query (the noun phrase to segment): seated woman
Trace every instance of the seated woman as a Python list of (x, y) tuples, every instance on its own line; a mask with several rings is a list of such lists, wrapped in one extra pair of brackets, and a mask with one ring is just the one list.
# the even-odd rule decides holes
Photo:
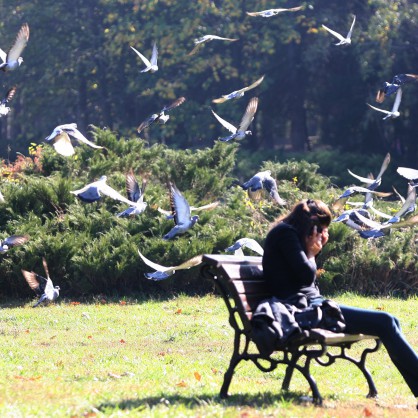
[[(332, 215), (326, 204), (321, 201), (308, 199), (301, 202), (294, 207), (290, 214), (282, 218), (278, 222), (269, 232), (265, 240), (263, 260), (263, 273), (273, 295), (280, 299), (287, 299), (298, 293), (305, 294), (310, 304), (314, 304), (322, 299), (317, 283), (315, 258), (329, 239), (328, 228), (331, 221)], [(390, 357), (414, 395), (418, 398), (418, 356), (406, 340), (401, 331), (399, 321), (392, 315), (385, 312), (369, 310), (345, 306), (340, 307), (346, 323), (346, 332), (355, 334), (359, 333), (378, 336), (386, 348)]]

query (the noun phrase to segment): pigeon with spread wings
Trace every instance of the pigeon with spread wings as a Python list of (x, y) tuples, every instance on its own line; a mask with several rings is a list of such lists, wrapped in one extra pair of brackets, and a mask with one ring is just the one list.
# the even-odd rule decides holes
[(228, 38), (222, 37), (215, 35), (206, 35), (194, 40), (195, 46), (192, 51), (188, 54), (189, 56), (193, 55), (199, 51), (199, 50), (204, 44), (213, 40), (227, 41), (231, 42), (238, 41), (238, 38)]
[(36, 294), (39, 298), (33, 307), (37, 307), (41, 304), (46, 304), (55, 300), (59, 297), (60, 286), (54, 286), (52, 281), (49, 275), (48, 267), (45, 258), (42, 259), (44, 270), (45, 270), (46, 278), (32, 271), (21, 270), (23, 275), (30, 287)]
[(148, 71), (152, 73), (158, 71), (158, 67), (157, 63), (158, 57), (158, 50), (155, 42), (154, 41), (151, 59), (149, 60), (135, 48), (131, 46), (131, 49), (138, 55), (145, 65), (146, 66), (142, 71), (141, 69), (141, 73), (148, 72)]
[(351, 40), (353, 28), (356, 21), (356, 16), (354, 15), (353, 21), (349, 31), (346, 36), (346, 37), (343, 36), (339, 33), (333, 30), (322, 24), (322, 27), (337, 38), (340, 41), (334, 45), (349, 45), (351, 44)]
[(255, 252), (261, 256), (263, 256), (264, 252), (263, 248), (261, 246), (258, 242), (251, 238), (242, 238), (237, 240), (234, 244), (224, 250), (226, 252), (230, 252), (234, 251), (234, 255), (243, 256), (244, 254), (242, 250), (243, 248), (247, 248)]
[(257, 80), (252, 84), (251, 85), (232, 92), (228, 94), (224, 95), (222, 95), (222, 97), (212, 100), (215, 103), (223, 103), (228, 100), (233, 99), (239, 98), (244, 96), (245, 92), (255, 88), (256, 87), (261, 84), (264, 79), (264, 74), (262, 77)]
[(303, 9), (303, 6), (297, 6), (299, 7), (288, 8), (284, 8), (270, 9), (262, 11), (256, 12), (245, 12), (250, 16), (258, 16), (267, 18), (270, 17), (274, 16), (280, 13), (287, 12), (295, 12), (300, 10)]
[(264, 189), (268, 192), (270, 196), (274, 201), (280, 205), (285, 205), (286, 201), (282, 199), (279, 195), (275, 179), (271, 175), (271, 171), (269, 170), (256, 173), (251, 179), (241, 185), (244, 190), (248, 191), (249, 197), (255, 200), (259, 198), (262, 191)]
[(28, 24), (26, 23), (21, 26), (14, 43), (7, 54), (2, 50), (0, 48), (0, 58), (2, 62), (0, 64), (0, 70), (5, 71), (12, 71), (19, 67), (22, 63), (23, 59), (21, 55), (28, 42), (30, 33)]
[(238, 127), (238, 128), (230, 123), (223, 119), (212, 110), (213, 114), (216, 118), (225, 128), (231, 132), (231, 136), (221, 138), (217, 138), (221, 141), (226, 142), (236, 138), (236, 139), (240, 140), (244, 138), (248, 135), (251, 135), (252, 133), (248, 128), (252, 121), (257, 110), (258, 102), (258, 97), (253, 97), (248, 104), (245, 112)]
[(4, 240), (0, 242), (0, 254), (4, 254), (5, 253), (12, 248), (16, 246), (22, 245), (28, 241), (30, 236), (26, 235), (13, 235), (8, 237)]
[(13, 87), (9, 89), (7, 93), (5, 99), (4, 97), (0, 103), (0, 117), (3, 116), (7, 115), (10, 111), (10, 107), (7, 106), (7, 104), (11, 101), (15, 94), (16, 90), (16, 86), (13, 86)]
[(76, 140), (92, 148), (97, 149), (105, 149), (105, 147), (97, 145), (86, 138), (77, 128), (77, 123), (71, 123), (69, 124), (65, 124), (55, 127), (51, 134), (45, 138), (45, 141), (51, 143), (56, 151), (60, 154), (67, 157), (74, 155), (75, 150), (71, 142), (70, 136)]
[(412, 74), (399, 74), (394, 76), (392, 82), (384, 82), (383, 86), (378, 90), (376, 97), (376, 102), (381, 103), (384, 101), (386, 96), (393, 94), (398, 91), (403, 84), (413, 81), (418, 81), (418, 75)]
[(394, 103), (392, 108), (391, 111), (386, 110), (378, 108), (367, 103), (367, 105), (371, 108), (375, 110), (386, 114), (387, 115), (383, 117), (383, 120), (390, 119), (394, 119), (400, 116), (399, 107), (401, 102), (402, 94), (402, 88), (399, 88), (396, 93), (396, 95)]
[(147, 182), (145, 178), (142, 182), (142, 187), (139, 187), (139, 184), (132, 170), (126, 174), (126, 190), (129, 201), (135, 202), (135, 204), (117, 215), (117, 217), (128, 217), (138, 215), (142, 213), (146, 208), (147, 204), (144, 200), (144, 194)]
[(166, 123), (170, 117), (170, 116), (164, 112), (168, 112), (184, 103), (187, 100), (183, 97), (180, 97), (170, 104), (171, 105), (164, 106), (162, 110), (158, 113), (153, 114), (139, 125), (137, 129), (137, 133), (141, 133), (141, 131), (147, 128), (152, 124), (155, 122), (162, 124)]
[(152, 273), (145, 273), (145, 277), (152, 280), (157, 281), (164, 280), (174, 274), (177, 270), (188, 269), (197, 265), (201, 264), (202, 260), (202, 255), (196, 256), (184, 262), (177, 266), (173, 266), (167, 267), (155, 263), (148, 259), (138, 250), (139, 255), (143, 261), (143, 262), (156, 271)]

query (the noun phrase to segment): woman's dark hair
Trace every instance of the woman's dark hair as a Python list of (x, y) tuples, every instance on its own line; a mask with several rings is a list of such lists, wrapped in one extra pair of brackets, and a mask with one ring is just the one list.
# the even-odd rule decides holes
[(332, 219), (331, 211), (325, 203), (319, 200), (306, 199), (295, 205), (290, 214), (278, 220), (280, 222), (284, 222), (293, 226), (296, 230), (300, 239), (302, 239), (312, 234), (313, 227), (316, 226), (319, 233), (322, 228), (328, 227)]

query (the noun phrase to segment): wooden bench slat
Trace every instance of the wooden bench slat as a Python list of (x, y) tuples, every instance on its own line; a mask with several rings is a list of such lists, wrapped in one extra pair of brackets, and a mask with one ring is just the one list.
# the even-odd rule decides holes
[(255, 294), (267, 294), (265, 283), (265, 281), (261, 281), (241, 280), (234, 280), (230, 282), (232, 283), (230, 284), (234, 286), (238, 293)]
[(262, 265), (250, 265), (228, 264), (223, 264), (221, 268), (224, 274), (230, 279), (237, 280), (241, 280), (250, 279), (255, 281), (258, 279), (264, 282), (263, 276)]

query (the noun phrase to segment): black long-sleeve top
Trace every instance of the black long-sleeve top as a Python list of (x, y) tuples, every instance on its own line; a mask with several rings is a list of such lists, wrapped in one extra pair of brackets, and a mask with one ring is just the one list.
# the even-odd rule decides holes
[(281, 222), (270, 230), (265, 240), (263, 260), (262, 260), (264, 276), (273, 295), (280, 299), (286, 299), (298, 293), (302, 293), (306, 295), (308, 299), (314, 298), (320, 296), (319, 290), (316, 284), (316, 272), (317, 268), (314, 260), (309, 260), (304, 250), (301, 242), (294, 227), (288, 224)]

